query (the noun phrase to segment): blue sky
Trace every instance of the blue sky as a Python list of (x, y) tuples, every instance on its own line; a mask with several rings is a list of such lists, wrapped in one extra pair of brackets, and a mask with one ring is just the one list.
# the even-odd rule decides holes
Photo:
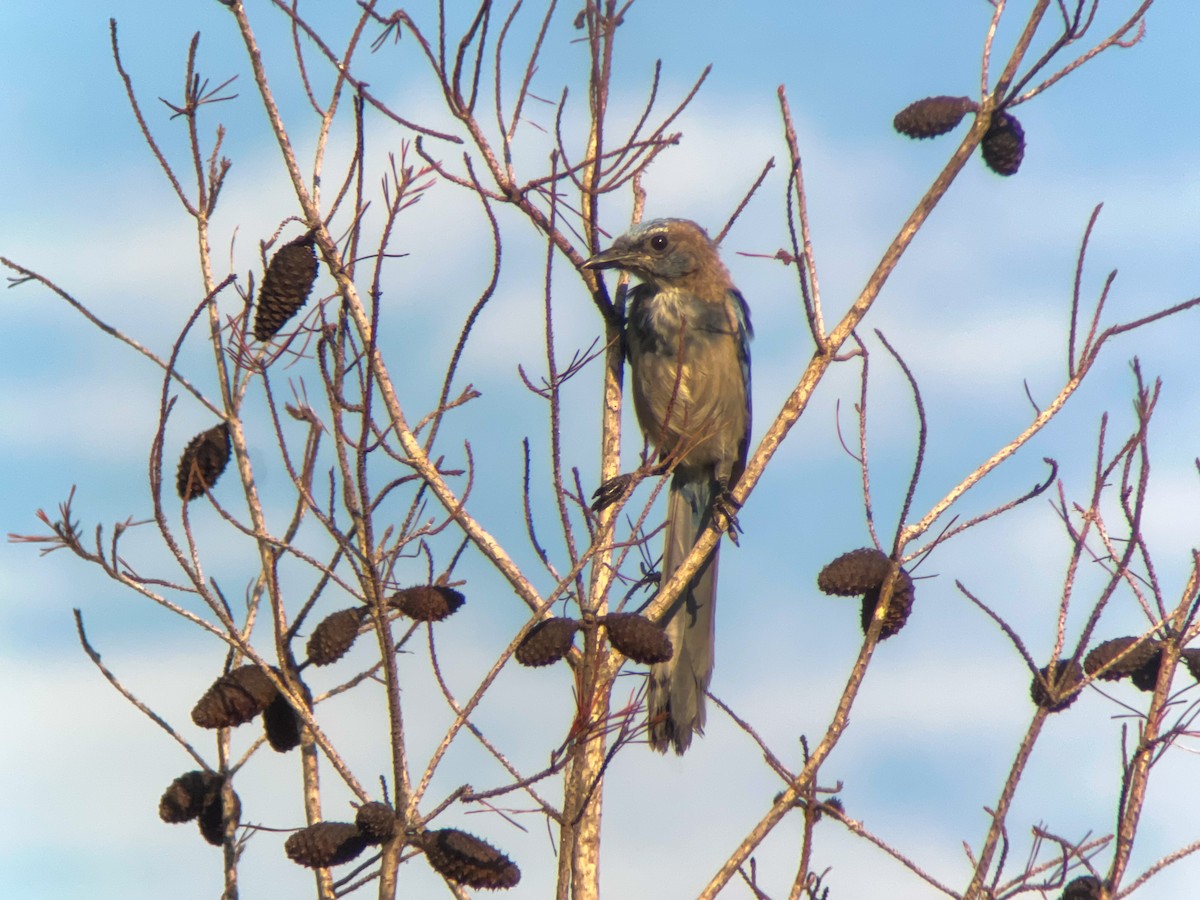
[[(973, 159), (898, 267), (864, 329), (874, 353), (871, 436), (879, 527), (892, 529), (916, 441), (910, 398), (869, 329), (881, 327), (915, 370), (930, 416), (928, 464), (914, 507), (922, 511), (1028, 422), (1026, 388), (1044, 402), (1063, 379), (1067, 313), (1079, 239), (1094, 205), (1104, 202), (1083, 282), (1087, 298), (1118, 268), (1107, 321), (1123, 321), (1200, 294), (1200, 125), (1188, 106), (1200, 85), (1193, 58), (1200, 11), (1190, 4), (1159, 4), (1138, 48), (1107, 53), (1018, 111), (1029, 145), (1020, 174), (1001, 180)], [(201, 69), (215, 84), (236, 73), (238, 99), (210, 109), (206, 129), (224, 122), (233, 165), (213, 240), (244, 278), (264, 238), (293, 210), (229, 14), (215, 1), (158, 7), (115, 0), (109, 3), (7, 4), (0, 10), (0, 115), (9, 127), (0, 147), (0, 253), (55, 280), (105, 318), (162, 352), (200, 295), (192, 230), (136, 130), (108, 50), (108, 16), (118, 18), (125, 64), (167, 153), (183, 162), (181, 132), (155, 97), (178, 98), (187, 41), (199, 29)], [(718, 229), (768, 157), (786, 158), (774, 89), (786, 84), (801, 143), (827, 320), (850, 303), (958, 136), (916, 143), (893, 134), (891, 116), (922, 95), (976, 93), (980, 47), (991, 7), (981, 0), (699, 6), (667, 1), (634, 5), (618, 53), (614, 116), (635, 116), (655, 57), (663, 56), (665, 106), (711, 61), (711, 79), (678, 125), (685, 139), (647, 175), (648, 214), (686, 216)], [(158, 794), (190, 762), (102, 680), (77, 646), (70, 610), (80, 606), (103, 658), (141, 697), (199, 741), (187, 712), (222, 664), (222, 646), (59, 552), (43, 560), (29, 545), (0, 544), (0, 702), (7, 716), (0, 747), (0, 867), (15, 894), (40, 897), (212, 897), (218, 890), (217, 852), (155, 817)], [(1046, 503), (1035, 503), (944, 546), (921, 569), (916, 608), (906, 632), (880, 648), (846, 736), (821, 775), (823, 785), (842, 780), (848, 812), (952, 884), (966, 884), (961, 841), (977, 843), (1031, 709), (1022, 662), (1003, 637), (953, 589), (959, 578), (1012, 619), (1038, 656), (1048, 655), (1069, 546)], [(742, 512), (743, 543), (723, 550), (715, 690), (794, 763), (800, 734), (821, 735), (859, 645), (857, 609), (816, 592), (815, 572), (834, 555), (867, 543), (856, 467), (838, 446), (834, 412), (857, 401), (857, 368), (834, 369)], [(49, 292), (28, 284), (5, 293), (0, 341), (0, 504), (5, 532), (27, 532), (75, 486), (85, 530), (150, 512), (144, 472), (160, 386), (155, 369), (94, 329)], [(1085, 496), (1100, 414), (1110, 411), (1114, 435), (1131, 428), (1129, 357), (1166, 382), (1154, 429), (1154, 486), (1147, 529), (1168, 597), (1183, 588), (1198, 530), (1196, 458), (1200, 451), (1193, 314), (1116, 341), (1064, 415), (961, 505), (964, 518), (1023, 491), (1044, 475), (1043, 456), (1059, 459), (1069, 498)], [(708, 735), (681, 761), (629, 750), (613, 764), (606, 815), (605, 892), (620, 897), (672, 877), (663, 897), (691, 897), (780, 789), (745, 738), (714, 711)], [(521, 389), (515, 366), (540, 369), (540, 241), (510, 215), (501, 287), (464, 359), (462, 378), (485, 395), (447, 434), (474, 437), (481, 474), (477, 514), (524, 565), (533, 560), (520, 528), (514, 464), (524, 434), (546, 458), (541, 404)], [(397, 242), (411, 254), (394, 268), (393, 354), (412, 360), (405, 402), (423, 412), (435, 388), (418, 374), (438, 370), (487, 274), (470, 198), (440, 184), (400, 224)], [(1033, 823), (1070, 837), (1111, 831), (1118, 783), (1120, 708), (1093, 691), (1049, 725), (1015, 805), (1010, 828), (1022, 856)], [(755, 316), (755, 435), (766, 428), (811, 354), (790, 270), (737, 252), (770, 253), (785, 245), (782, 165), (776, 168), (722, 248)], [(532, 769), (565, 731), (566, 669), (506, 672), (480, 720)], [(515, 600), (479, 563), (468, 563), (468, 609), (444, 626), (444, 643), (466, 661), (454, 675), (463, 690), (524, 620)], [(1133, 872), (1191, 839), (1195, 754), (1175, 752), (1154, 783)], [(894, 897), (931, 896), (898, 866), (833, 825), (820, 828), (816, 848), (836, 896), (855, 897), (886, 883)], [(238, 784), (251, 819), (282, 828), (300, 823), (294, 758), (256, 758)], [(329, 730), (343, 739), (364, 783), (383, 770), (380, 699), (362, 694), (329, 705)], [(371, 84), (420, 119), (442, 122), (412, 40), (371, 61)], [(520, 896), (547, 896), (549, 852), (540, 823), (522, 834), (496, 818), (451, 812), (449, 819), (506, 847), (526, 869)], [(259, 835), (243, 862), (244, 897), (302, 894), (312, 882), (283, 859), (279, 838)], [(601, 327), (582, 286), (565, 267), (554, 273), (560, 347), (587, 347)], [(595, 479), (598, 375), (593, 368), (574, 383), (568, 461)], [(568, 80), (578, 104), (584, 51), (571, 43), (570, 12), (561, 13), (534, 90), (554, 98)], [(254, 557), (209, 515), (199, 525), (212, 573), (237, 595), (253, 573)], [(785, 824), (757, 854), (760, 876), (776, 895), (790, 883), (800, 831)], [(415, 742), (435, 741), (443, 716), (415, 658), (406, 661)], [(260, 2), (250, 8), (281, 84), (294, 84), (283, 20)], [(168, 431), (168, 460), (209, 417), (182, 401)], [(265, 430), (250, 437), (265, 491), (283, 486)], [(131, 534), (127, 550), (148, 572), (167, 564), (149, 529)], [(1152, 881), (1154, 897), (1184, 896), (1197, 864), (1185, 862)], [(1105, 615), (1103, 637), (1143, 627), (1127, 594)], [(464, 747), (440, 788), (479, 778), (475, 750)], [(303, 143), (306, 101), (292, 90), (282, 102)], [(523, 166), (542, 166), (546, 139), (529, 127)], [(627, 199), (615, 198), (604, 221), (616, 233), (627, 223)], [(1013, 4), (998, 46), (1007, 47), (1028, 4)], [(1135, 6), (1104, 2), (1096, 34)], [(213, 384), (198, 350), (187, 358), (206, 387)], [(1145, 701), (1122, 685), (1111, 693), (1135, 704)], [(339, 818), (337, 786), (330, 787), (329, 818)], [(530, 107), (535, 124), (552, 125), (551, 113)], [(624, 459), (638, 451), (630, 421)]]

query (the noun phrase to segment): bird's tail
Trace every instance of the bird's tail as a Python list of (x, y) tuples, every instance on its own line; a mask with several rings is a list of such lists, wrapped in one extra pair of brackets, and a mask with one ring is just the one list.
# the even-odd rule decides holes
[[(702, 733), (705, 722), (705, 696), (714, 666), (714, 620), (719, 543), (662, 620), (674, 649), (672, 659), (651, 667), (648, 689), (649, 740), (653, 749), (665, 753), (669, 746), (681, 755), (690, 745), (693, 732)], [(661, 577), (664, 584), (690, 552), (698, 536), (710, 521), (714, 484), (710, 474), (676, 471), (669, 490), (666, 534)]]

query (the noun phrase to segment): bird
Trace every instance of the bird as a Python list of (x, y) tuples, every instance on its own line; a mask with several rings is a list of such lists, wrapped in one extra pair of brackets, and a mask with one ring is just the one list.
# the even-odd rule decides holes
[[(638, 225), (582, 264), (587, 270), (618, 269), (642, 282), (631, 289), (623, 333), (624, 349), (630, 368), (630, 387), (640, 429), (657, 451), (663, 473), (671, 471), (660, 585), (667, 581), (688, 555), (700, 535), (713, 523), (736, 538), (736, 507), (729, 493), (745, 469), (751, 429), (750, 311), (710, 237), (700, 225), (688, 219), (660, 218)], [(674, 648), (671, 659), (651, 666), (647, 691), (648, 742), (655, 751), (683, 754), (705, 726), (705, 697), (714, 667), (714, 622), (719, 542), (661, 620)], [(619, 476), (597, 490), (598, 506), (606, 505), (622, 495), (629, 476)]]

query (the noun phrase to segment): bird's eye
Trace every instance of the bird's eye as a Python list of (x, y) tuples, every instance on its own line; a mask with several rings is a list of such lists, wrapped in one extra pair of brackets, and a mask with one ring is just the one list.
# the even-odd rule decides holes
[(653, 249), (660, 252), (666, 249), (669, 242), (668, 237), (664, 234), (656, 234), (650, 240), (650, 244)]

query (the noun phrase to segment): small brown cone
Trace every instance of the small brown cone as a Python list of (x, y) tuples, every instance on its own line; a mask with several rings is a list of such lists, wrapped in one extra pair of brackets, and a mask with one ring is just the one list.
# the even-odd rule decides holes
[(434, 622), (443, 620), (453, 614), (464, 604), (465, 600), (461, 593), (448, 587), (433, 585), (421, 585), (399, 590), (388, 599), (388, 606), (417, 621)]
[(1036, 705), (1051, 712), (1060, 712), (1072, 705), (1079, 694), (1077, 689), (1084, 677), (1083, 671), (1079, 664), (1067, 659), (1060, 659), (1057, 663), (1053, 697), (1048, 692), (1042, 681), (1048, 677), (1049, 667), (1045, 667), (1039, 670), (1040, 678), (1036, 677), (1032, 680), (1030, 691), (1031, 698)]
[(239, 796), (231, 790), (228, 803), (226, 805), (223, 791), (224, 781), (223, 779), (207, 797), (198, 817), (199, 832), (210, 845), (219, 846), (223, 845), (228, 823), (232, 823), (232, 827), (236, 828), (240, 822), (241, 805)]
[(335, 662), (347, 653), (357, 638), (360, 627), (367, 614), (366, 607), (353, 607), (335, 612), (325, 617), (314, 629), (307, 642), (306, 649), (309, 661), (316, 666), (324, 666)]
[(990, 125), (981, 142), (981, 153), (986, 165), (999, 175), (1010, 176), (1017, 172), (1022, 162), (1025, 150), (1025, 139), (1023, 129), (1017, 119), (1005, 111), (995, 111)]
[(530, 667), (539, 667), (549, 665), (561, 659), (571, 648), (575, 631), (579, 629), (579, 623), (572, 618), (555, 617), (538, 622), (526, 635), (516, 649), (514, 654), (519, 664)]
[[(881, 629), (879, 640), (884, 640), (898, 633), (904, 626), (911, 612), (915, 594), (914, 586), (911, 578), (905, 570), (901, 568), (894, 583), (893, 592)], [(867, 633), (881, 596), (881, 586), (867, 591), (863, 596), (861, 611), (861, 624), (864, 635)]]
[(316, 278), (318, 266), (315, 254), (313, 235), (309, 233), (293, 240), (280, 248), (270, 260), (259, 291), (254, 324), (254, 337), (260, 341), (268, 341), (306, 304)]
[(192, 770), (175, 779), (160, 798), (159, 813), (161, 821), (174, 824), (190, 821), (198, 816), (209, 798), (221, 789), (223, 777), (214, 772), (199, 770)]
[(233, 727), (249, 721), (264, 710), (276, 696), (278, 691), (267, 675), (255, 665), (251, 664), (234, 669), (217, 679), (192, 709), (192, 721), (201, 728)]
[(634, 613), (610, 613), (603, 618), (610, 642), (620, 652), (634, 662), (647, 665), (669, 661), (673, 654), (672, 644), (664, 629), (641, 615)]
[(1200, 648), (1189, 648), (1181, 651), (1181, 658), (1187, 668), (1189, 673), (1193, 679), (1200, 681)]
[(351, 823), (331, 822), (321, 822), (299, 830), (288, 837), (285, 843), (285, 852), (290, 859), (300, 865), (312, 868), (330, 867), (351, 861), (359, 855), (367, 845), (366, 839), (360, 834), (357, 826)]
[(1097, 677), (1102, 680), (1113, 681), (1129, 676), (1143, 667), (1159, 652), (1158, 642), (1152, 639), (1147, 639), (1138, 643), (1138, 637), (1120, 637), (1103, 642), (1092, 649), (1084, 659), (1084, 670), (1089, 676), (1103, 669), (1105, 670)]
[(186, 446), (181, 456), (177, 471), (177, 492), (180, 498), (186, 502), (203, 496), (205, 492), (212, 488), (226, 467), (230, 456), (230, 441), (228, 425), (223, 423), (195, 436)]
[[(296, 748), (301, 741), (303, 721), (296, 710), (281, 692), (277, 692), (263, 711), (263, 723), (265, 736), (269, 745), (277, 752), (284, 753)], [(307, 706), (311, 708), (312, 695), (307, 686), (300, 682), (300, 686)]]
[(1131, 680), (1135, 687), (1145, 692), (1152, 692), (1156, 689), (1161, 663), (1161, 649), (1156, 647), (1154, 653), (1139, 667), (1131, 673)]
[(444, 829), (425, 833), (421, 842), (430, 866), (447, 878), (469, 887), (480, 889), (508, 889), (519, 883), (520, 869), (506, 856), (498, 850), (480, 839), (456, 829)]
[(840, 818), (844, 816), (845, 810), (843, 801), (838, 796), (834, 796), (820, 804), (820, 811), (827, 812), (835, 815)]
[(956, 127), (967, 113), (977, 109), (977, 104), (968, 97), (935, 96), (922, 99), (911, 104), (894, 117), (894, 128), (900, 133), (913, 138), (922, 139), (935, 137), (948, 132)]
[(874, 548), (862, 548), (843, 554), (822, 569), (818, 576), (818, 587), (823, 593), (841, 596), (857, 596), (880, 587), (890, 570), (891, 560), (887, 555)]
[(1094, 876), (1086, 875), (1074, 879), (1066, 885), (1061, 896), (1061, 900), (1100, 900), (1102, 884), (1100, 880)]
[(369, 844), (381, 844), (391, 840), (395, 834), (397, 824), (395, 811), (389, 804), (376, 801), (363, 804), (357, 811), (355, 823), (360, 833)]

